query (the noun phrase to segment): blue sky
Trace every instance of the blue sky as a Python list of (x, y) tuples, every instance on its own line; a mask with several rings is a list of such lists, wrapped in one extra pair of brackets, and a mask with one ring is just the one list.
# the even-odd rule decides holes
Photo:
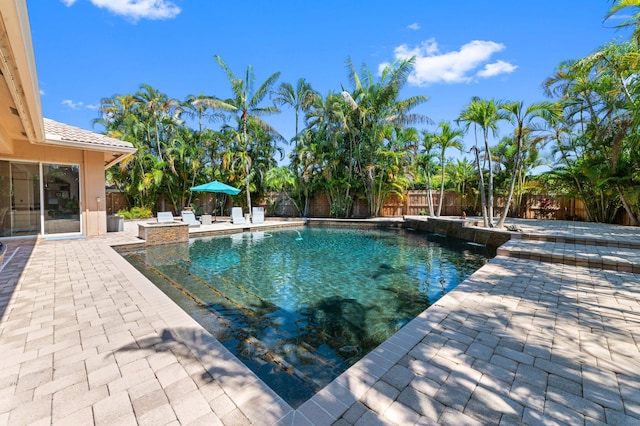
[[(541, 84), (563, 60), (582, 58), (604, 43), (627, 35), (612, 27), (621, 21), (602, 22), (611, 2), (604, 0), (537, 0), (533, 2), (499, 0), (433, 1), (270, 1), (222, 2), (209, 0), (28, 0), (28, 8), (44, 116), (86, 129), (101, 131), (100, 127), (93, 128), (92, 120), (98, 117), (97, 106), (103, 97), (136, 92), (142, 83), (148, 84), (179, 100), (190, 94), (205, 94), (225, 98), (231, 95), (226, 76), (212, 57), (218, 53), (238, 77), (243, 75), (249, 63), (254, 67), (257, 82), (261, 83), (274, 72), (281, 71), (280, 81), (294, 83), (302, 76), (321, 94), (350, 87), (345, 62), (349, 57), (358, 69), (363, 63), (375, 73), (381, 65), (400, 57), (417, 55), (416, 69), (402, 96), (427, 95), (431, 99), (414, 111), (425, 114), (434, 121), (454, 120), (473, 96), (529, 103), (544, 100)], [(285, 106), (281, 115), (266, 118), (287, 140), (294, 136), (294, 113)]]

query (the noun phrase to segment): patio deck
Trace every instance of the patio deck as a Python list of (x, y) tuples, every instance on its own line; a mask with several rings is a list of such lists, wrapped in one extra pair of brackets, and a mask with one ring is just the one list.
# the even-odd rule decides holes
[[(125, 222), (125, 231), (87, 239), (53, 241), (37, 240), (10, 240), (0, 280), (0, 424), (279, 424), (283, 425), (466, 424), (640, 424), (640, 229), (578, 222), (508, 220), (524, 231), (500, 248), (499, 255), (295, 411), (291, 408), (184, 312), (112, 250), (111, 245), (136, 242), (136, 222)], [(192, 234), (247, 228), (220, 222), (191, 230)], [(266, 221), (268, 227), (293, 223)]]

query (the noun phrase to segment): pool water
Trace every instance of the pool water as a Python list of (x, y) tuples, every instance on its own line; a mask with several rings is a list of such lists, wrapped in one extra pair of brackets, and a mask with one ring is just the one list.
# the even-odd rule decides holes
[(122, 255), (203, 326), (295, 409), (301, 404), (483, 265), (496, 254), (483, 247), (475, 247), (451, 238), (402, 230), (361, 230), (338, 228), (301, 227), (194, 239), (187, 243), (123, 250)]

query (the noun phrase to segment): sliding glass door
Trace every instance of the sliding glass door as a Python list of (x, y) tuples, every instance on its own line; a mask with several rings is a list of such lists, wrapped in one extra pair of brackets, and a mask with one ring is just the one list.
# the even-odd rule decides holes
[(1, 228), (0, 232), (1, 236), (21, 236), (36, 235), (41, 233), (40, 184), (39, 164), (0, 161), (0, 224)]
[(79, 203), (80, 197), (79, 167), (74, 165), (43, 164), (44, 202), (44, 226), (45, 234), (74, 233), (81, 231), (80, 220), (80, 207)]
[(12, 237), (44, 234), (46, 235), (76, 233), (81, 233), (80, 194), (80, 181), (79, 166), (73, 165), (45, 164), (6, 161), (0, 160), (0, 237)]

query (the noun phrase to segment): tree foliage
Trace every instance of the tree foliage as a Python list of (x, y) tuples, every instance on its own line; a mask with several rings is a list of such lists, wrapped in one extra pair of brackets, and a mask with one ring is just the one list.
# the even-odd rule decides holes
[[(139, 151), (107, 172), (108, 180), (125, 194), (131, 206), (162, 208), (166, 199), (179, 210), (194, 202), (189, 187), (215, 179), (243, 188), (246, 208), (251, 209), (252, 197), (262, 197), (267, 190), (282, 192), (299, 215), (309, 216), (311, 199), (324, 194), (335, 217), (350, 217), (358, 199), (366, 199), (369, 216), (380, 216), (385, 199), (392, 193), (403, 195), (408, 188), (427, 188), (429, 215), (441, 215), (445, 189), (461, 194), (464, 208), (482, 212), (486, 226), (494, 225), (494, 215), (500, 214), (497, 225), (501, 227), (508, 213), (518, 216), (523, 195), (533, 187), (584, 199), (589, 220), (613, 222), (622, 208), (636, 225), (640, 214), (639, 69), (638, 28), (640, 3), (636, 0), (616, 0), (605, 19), (624, 9), (637, 12), (623, 24), (635, 29), (630, 41), (614, 41), (577, 60), (563, 62), (544, 83), (545, 93), (553, 100), (525, 105), (520, 101), (502, 101), (472, 97), (455, 120), (463, 129), (454, 128), (451, 122), (440, 122), (434, 130), (423, 127), (433, 124), (424, 114), (415, 111), (429, 98), (425, 95), (404, 98), (400, 95), (414, 68), (414, 58), (396, 61), (375, 74), (364, 65), (358, 71), (349, 58), (345, 63), (350, 86), (321, 95), (302, 77), (294, 85), (285, 81), (276, 86), (281, 73), (275, 72), (258, 86), (250, 64), (239, 78), (217, 54), (215, 60), (227, 78), (231, 95), (223, 99), (212, 94), (189, 95), (182, 102), (144, 83), (137, 92), (103, 99), (98, 120), (108, 135), (131, 142)], [(286, 140), (268, 123), (268, 117), (281, 111), (279, 107), (290, 107), (295, 113), (295, 133), (290, 142), (289, 164), (279, 165)], [(544, 149), (548, 150), (549, 171), (542, 176), (532, 176), (533, 170), (545, 161)], [(503, 212), (494, 212), (495, 197), (501, 197), (507, 202)], [(445, 158), (454, 148), (473, 157)], [(432, 188), (439, 187), (440, 200), (436, 210)], [(464, 135), (474, 138), (474, 145), (464, 148)]]

